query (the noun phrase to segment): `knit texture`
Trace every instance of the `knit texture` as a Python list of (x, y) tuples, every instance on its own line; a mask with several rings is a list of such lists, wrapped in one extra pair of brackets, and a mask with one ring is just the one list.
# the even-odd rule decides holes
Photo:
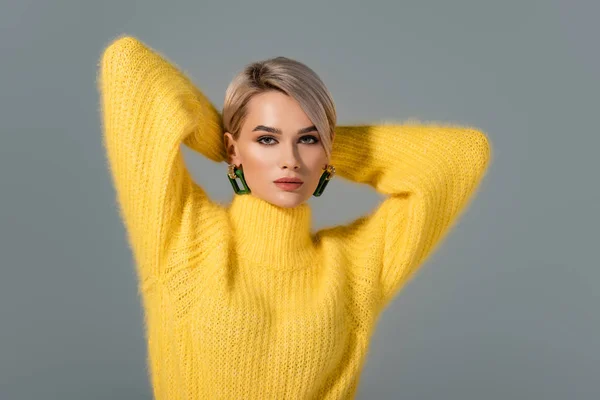
[(343, 225), (311, 231), (312, 211), (306, 202), (294, 208), (279, 208), (251, 194), (235, 196), (229, 205), (213, 201), (192, 178), (185, 165), (180, 147), (182, 143), (216, 162), (226, 162), (221, 115), (208, 99), (174, 63), (132, 36), (122, 36), (113, 40), (102, 53), (98, 76), (104, 144), (120, 211), (135, 262), (144, 312), (148, 373), (155, 399), (353, 399), (378, 316), (440, 242), (474, 194), (491, 160), (490, 146), (485, 134), (474, 128), (436, 123), (385, 123), (357, 126), (337, 126), (331, 161), (338, 177), (369, 185), (388, 196), (372, 212)]

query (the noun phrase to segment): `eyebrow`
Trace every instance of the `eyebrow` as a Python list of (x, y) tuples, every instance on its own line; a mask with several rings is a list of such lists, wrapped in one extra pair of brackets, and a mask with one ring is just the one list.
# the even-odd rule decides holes
[[(266, 131), (272, 133), (278, 134), (282, 134), (282, 132), (279, 128), (270, 127), (262, 125), (258, 125), (251, 131)], [(309, 133), (307, 132), (317, 131), (316, 127), (317, 126), (313, 125), (312, 126), (305, 128), (301, 129), (296, 133), (298, 134)]]

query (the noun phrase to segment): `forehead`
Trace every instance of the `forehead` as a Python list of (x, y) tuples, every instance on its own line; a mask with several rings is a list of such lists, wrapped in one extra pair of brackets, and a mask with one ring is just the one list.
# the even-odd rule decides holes
[(286, 127), (295, 129), (305, 127), (311, 124), (311, 121), (299, 104), (294, 98), (283, 93), (275, 91), (263, 92), (252, 97), (248, 104), (248, 112), (246, 116), (246, 124), (262, 124), (285, 129)]

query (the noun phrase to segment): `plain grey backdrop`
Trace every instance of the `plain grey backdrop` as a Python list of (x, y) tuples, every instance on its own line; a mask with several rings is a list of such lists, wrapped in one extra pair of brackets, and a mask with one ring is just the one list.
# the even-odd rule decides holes
[[(303, 61), (320, 75), (334, 95), (341, 124), (413, 118), (471, 124), (488, 134), (493, 146), (493, 162), (478, 194), (444, 242), (381, 316), (361, 378), (358, 399), (600, 399), (600, 300), (598, 152), (599, 32), (597, 2), (559, 1), (249, 1), (13, 1), (0, 2), (0, 114), (2, 141), (0, 148), (0, 399), (150, 399), (151, 393), (146, 370), (142, 312), (131, 255), (118, 213), (102, 146), (96, 83), (97, 62), (105, 45), (124, 32), (137, 37), (183, 68), (220, 110), (228, 82), (248, 62), (282, 54)], [(382, 197), (369, 187), (334, 178), (321, 198), (311, 198), (315, 228), (349, 221), (377, 206)], [(186, 163), (196, 179), (216, 200), (229, 201), (233, 195), (224, 164), (215, 163), (184, 147)]]

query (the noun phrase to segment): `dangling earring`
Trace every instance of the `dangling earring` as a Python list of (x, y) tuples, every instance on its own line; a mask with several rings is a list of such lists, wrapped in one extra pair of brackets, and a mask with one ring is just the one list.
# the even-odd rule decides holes
[[(243, 168), (241, 164), (239, 168), (236, 168), (235, 164), (228, 164), (228, 171), (227, 175), (234, 190), (235, 194), (248, 194), (251, 192), (245, 180), (243, 172)], [(237, 183), (236, 178), (239, 178), (244, 188), (245, 189), (241, 189)]]
[(318, 185), (314, 193), (313, 192), (313, 196), (317, 197), (321, 196), (330, 180), (332, 179), (335, 174), (335, 167), (332, 165), (328, 165), (325, 169), (321, 177)]

